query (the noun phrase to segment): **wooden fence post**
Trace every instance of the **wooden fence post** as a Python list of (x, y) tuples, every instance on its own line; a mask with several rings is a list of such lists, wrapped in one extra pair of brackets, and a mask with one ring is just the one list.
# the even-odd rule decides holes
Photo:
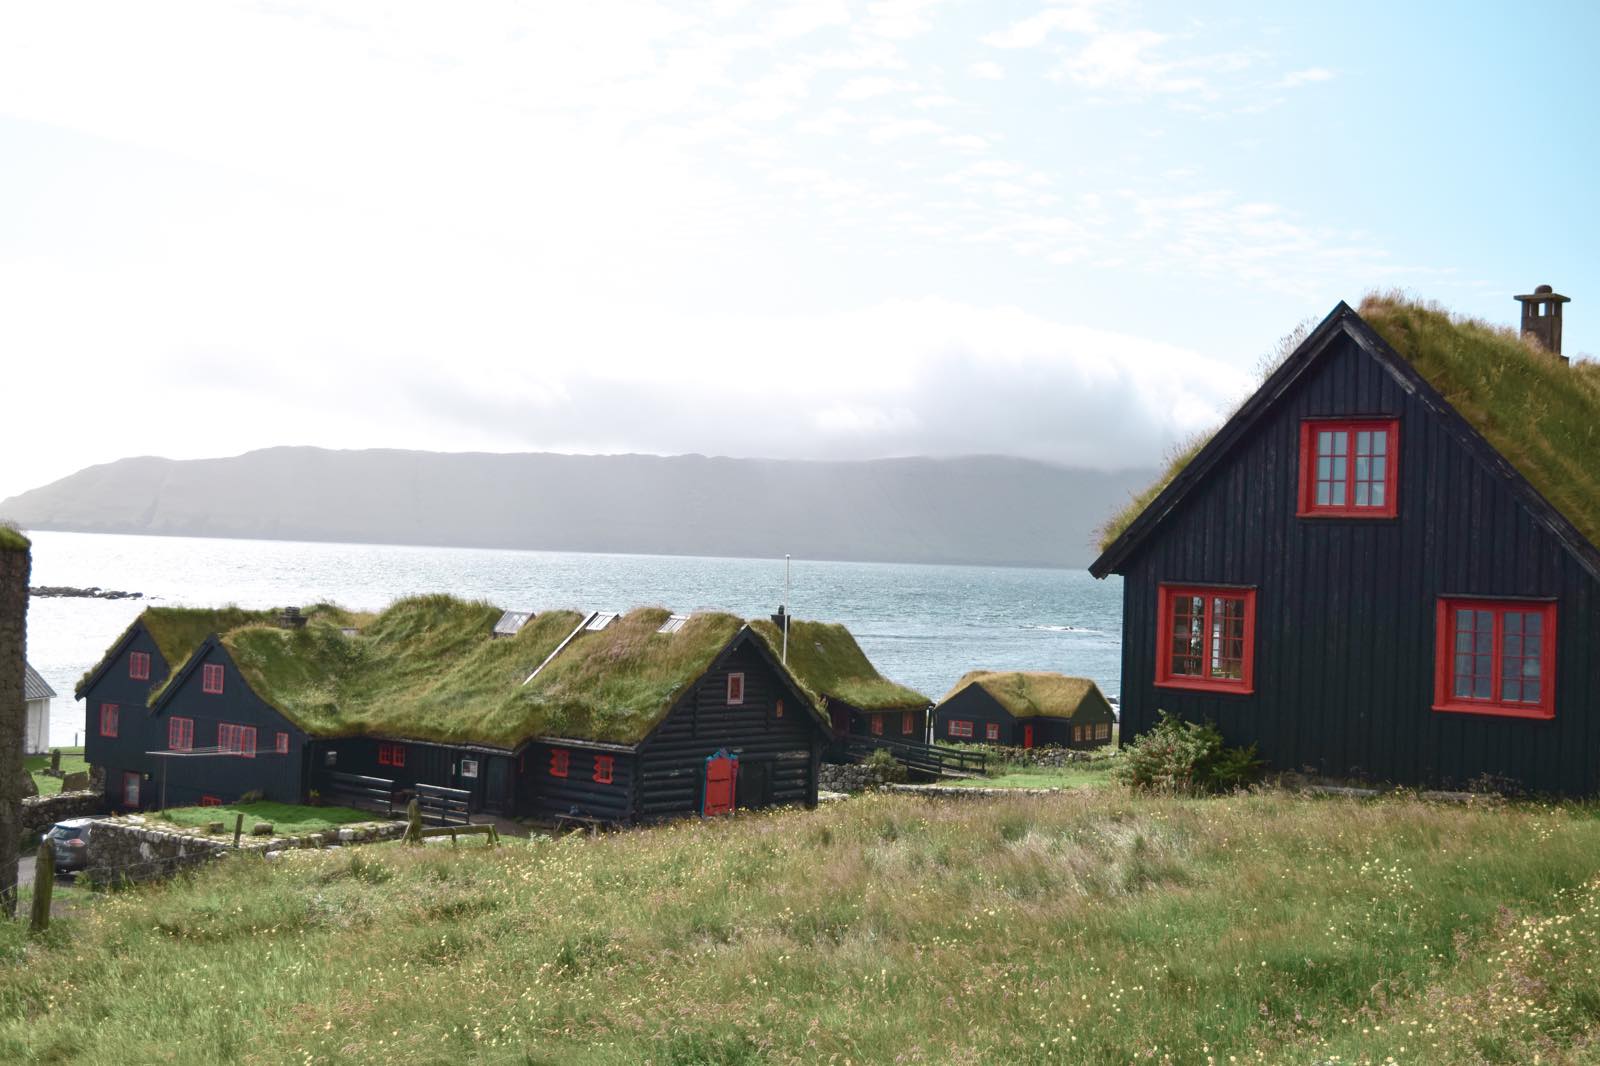
[(420, 807), (417, 799), (413, 798), (408, 803), (406, 811), (408, 825), (404, 838), (405, 843), (413, 845), (420, 845), (422, 841)]
[(237, 812), (236, 817), (236, 823), (234, 831), (233, 846), (236, 850), (240, 845), (240, 841), (242, 833), (242, 827), (244, 815), (243, 812)]
[(52, 775), (59, 775), (61, 754), (59, 748), (52, 748), (50, 752), (50, 771)]
[(36, 856), (35, 874), (30, 917), (30, 932), (37, 934), (43, 932), (49, 927), (51, 899), (55, 877), (54, 866), (54, 848), (49, 842), (42, 842), (39, 847)]

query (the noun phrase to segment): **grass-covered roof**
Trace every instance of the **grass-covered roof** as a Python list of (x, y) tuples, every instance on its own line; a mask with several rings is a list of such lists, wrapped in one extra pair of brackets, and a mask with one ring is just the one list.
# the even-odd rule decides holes
[[(146, 607), (108, 649), (107, 655), (83, 675), (78, 686), (80, 696), (84, 684), (106, 665), (106, 660), (132, 630), (142, 625), (147, 630), (171, 673), (175, 673), (209, 636), (226, 632), (240, 626), (264, 622), (276, 615), (273, 611), (249, 610), (229, 605), (219, 608), (168, 607)], [(151, 677), (156, 684), (151, 700), (157, 695), (166, 677)]]
[(31, 546), (29, 539), (14, 527), (0, 523), (0, 551), (27, 551)]
[[(1406, 360), (1554, 506), (1594, 545), (1600, 548), (1600, 364), (1585, 362), (1564, 363), (1513, 329), (1453, 315), (1440, 306), (1389, 293), (1368, 295), (1357, 310), (1360, 316), (1393, 350)], [(1213, 434), (1203, 434), (1172, 455), (1159, 479), (1101, 526), (1098, 546), (1105, 551), (1195, 457)]]
[[(825, 700), (836, 700), (868, 712), (925, 708), (930, 702), (927, 697), (909, 688), (884, 678), (865, 655), (851, 633), (843, 625), (811, 621), (790, 619), (787, 666), (821, 707)], [(780, 628), (768, 619), (751, 621), (751, 628), (766, 642), (775, 658), (780, 656), (784, 644)]]
[(998, 672), (977, 670), (963, 676), (940, 703), (947, 701), (970, 685), (978, 685), (1004, 707), (1015, 718), (1039, 717), (1072, 718), (1092, 695), (1104, 702), (1095, 683), (1088, 679), (1047, 672), (1027, 671)]

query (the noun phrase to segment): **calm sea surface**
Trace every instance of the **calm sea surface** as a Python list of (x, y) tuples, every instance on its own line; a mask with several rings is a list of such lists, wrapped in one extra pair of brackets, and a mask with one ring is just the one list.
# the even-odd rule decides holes
[[(403, 594), (444, 592), (518, 609), (617, 609), (656, 604), (678, 610), (721, 609), (749, 617), (770, 614), (784, 597), (784, 561), (129, 536), (38, 532), (34, 540), (33, 584), (110, 588), (144, 593), (144, 600), (35, 599), (28, 610), (28, 658), (59, 694), (52, 707), (51, 743), (65, 745), (82, 738), (84, 709), (70, 697), (75, 683), (146, 604), (273, 606), (330, 601), (355, 609), (377, 609)], [(1120, 692), (1121, 579), (1093, 580), (1086, 571), (793, 561), (790, 609), (797, 616), (847, 624), (882, 673), (937, 699), (968, 669), (1050, 669), (1092, 677), (1109, 696)]]

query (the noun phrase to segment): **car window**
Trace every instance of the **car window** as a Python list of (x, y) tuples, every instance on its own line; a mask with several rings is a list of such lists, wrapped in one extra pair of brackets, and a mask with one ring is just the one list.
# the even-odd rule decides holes
[(58, 825), (51, 828), (50, 837), (61, 840), (82, 839), (87, 838), (87, 827), (74, 827)]

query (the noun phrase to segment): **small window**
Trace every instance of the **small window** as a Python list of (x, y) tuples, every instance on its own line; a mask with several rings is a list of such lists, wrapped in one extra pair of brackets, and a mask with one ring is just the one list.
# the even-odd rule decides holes
[(774, 709), (774, 717), (778, 719), (783, 718), (785, 709), (783, 699), (780, 698), (775, 700)]
[(1483, 601), (1441, 598), (1438, 602), (1436, 626), (1436, 677), (1434, 710), (1530, 718), (1553, 718), (1557, 606), (1552, 602), (1505, 600)]
[(870, 715), (870, 730), (873, 735), (880, 736), (884, 734), (884, 727), (883, 716), (880, 714)]
[(1304, 420), (1301, 431), (1299, 515), (1303, 517), (1395, 517), (1396, 512), (1398, 420), (1355, 421)]
[(1207, 587), (1178, 587), (1162, 585), (1159, 591), (1158, 632), (1156, 684), (1169, 687), (1248, 693), (1253, 691), (1253, 655), (1256, 594), (1254, 590)]
[(1109, 739), (1111, 731), (1110, 723), (1098, 723), (1095, 727), (1095, 739), (1100, 740)]
[(334, 750), (328, 750), (324, 752), (324, 765), (327, 767), (333, 767), (337, 765), (337, 760), (338, 752)]
[(1084, 727), (1081, 725), (1074, 725), (1072, 728), (1072, 736), (1074, 744), (1084, 741)]
[(464, 758), (460, 761), (459, 772), (461, 777), (466, 778), (478, 778), (478, 760), (474, 758)]
[(727, 705), (738, 705), (744, 703), (745, 675), (741, 673), (730, 673), (727, 678)]
[(564, 778), (568, 776), (570, 753), (567, 749), (555, 748), (551, 750), (549, 771), (551, 776)]
[(998, 741), (1000, 733), (998, 723), (986, 723), (985, 728), (985, 739), (991, 741)]
[(100, 736), (114, 738), (118, 736), (118, 727), (119, 709), (118, 705), (110, 703), (103, 703), (100, 710)]
[(596, 755), (594, 761), (593, 782), (608, 784), (613, 782), (614, 757), (609, 755)]
[(952, 737), (965, 737), (969, 738), (973, 736), (973, 723), (970, 721), (952, 720), (948, 722), (948, 735)]
[(192, 718), (174, 717), (169, 720), (169, 728), (168, 749), (174, 751), (191, 751), (193, 744), (193, 722)]
[(916, 712), (902, 712), (901, 725), (901, 729), (902, 735), (910, 735), (915, 732)]
[(151, 662), (149, 652), (131, 652), (129, 658), (129, 677), (133, 680), (149, 680)]
[(275, 752), (278, 754), (287, 754), (289, 751), (289, 734), (285, 732), (280, 731), (275, 733)]
[(222, 802), (219, 797), (212, 795), (201, 795), (199, 806), (221, 806)]
[(399, 743), (381, 742), (378, 746), (378, 761), (381, 766), (401, 767), (405, 765), (406, 752), (405, 745)]
[(256, 754), (256, 745), (257, 731), (255, 727), (226, 723), (218, 723), (218, 747), (225, 753), (236, 754), (246, 758), (254, 758)]
[(202, 691), (207, 694), (219, 694), (223, 693), (224, 677), (224, 667), (220, 664), (204, 664), (202, 668), (203, 673), (202, 680)]

